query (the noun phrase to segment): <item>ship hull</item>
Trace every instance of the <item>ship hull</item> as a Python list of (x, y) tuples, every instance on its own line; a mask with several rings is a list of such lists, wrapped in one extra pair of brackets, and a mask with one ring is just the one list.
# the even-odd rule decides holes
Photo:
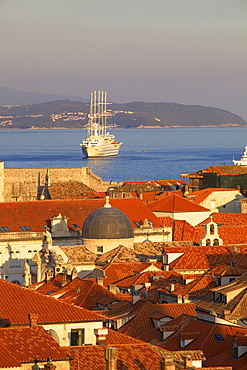
[(116, 143), (112, 144), (107, 144), (101, 145), (87, 146), (82, 144), (82, 151), (85, 157), (89, 158), (96, 157), (101, 157), (114, 156), (118, 155), (120, 147), (122, 143)]

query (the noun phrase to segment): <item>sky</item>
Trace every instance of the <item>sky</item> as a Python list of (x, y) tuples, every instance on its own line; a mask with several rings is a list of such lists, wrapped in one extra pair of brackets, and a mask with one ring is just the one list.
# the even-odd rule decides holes
[(72, 95), (87, 98), (93, 90), (107, 90), (109, 100), (120, 103), (136, 101), (157, 102), (174, 102), (184, 104), (195, 104), (215, 107), (228, 110), (247, 120), (247, 0), (0, 0), (0, 42), (1, 48), (0, 71), (0, 86), (26, 91), (50, 94)]

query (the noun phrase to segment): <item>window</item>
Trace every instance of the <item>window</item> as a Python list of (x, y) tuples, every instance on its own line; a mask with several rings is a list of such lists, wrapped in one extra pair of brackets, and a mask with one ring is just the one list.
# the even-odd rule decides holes
[(13, 280), (12, 283), (19, 285), (21, 285), (20, 281), (16, 280)]
[(140, 223), (137, 221), (133, 221), (134, 224), (138, 227), (140, 227)]
[(84, 329), (72, 329), (71, 332), (71, 344), (69, 345), (74, 346), (83, 345), (85, 343), (84, 340)]
[(211, 243), (210, 239), (207, 239), (206, 242), (206, 246), (210, 246), (211, 244)]
[(223, 334), (214, 334), (215, 340), (218, 341), (224, 341), (224, 339), (222, 335)]
[(212, 223), (210, 226), (210, 234), (213, 235), (214, 233), (214, 226)]
[(77, 224), (73, 223), (73, 225), (76, 229), (80, 229), (80, 226)]
[(97, 253), (103, 253), (103, 246), (98, 246), (97, 249)]
[(17, 267), (21, 266), (20, 261), (20, 253), (19, 251), (13, 252), (15, 251), (11, 251), (10, 254), (10, 267)]
[(213, 245), (219, 245), (219, 241), (217, 238), (215, 240), (214, 238)]
[(31, 228), (28, 226), (20, 226), (20, 229), (23, 231), (31, 231)]
[(0, 232), (9, 232), (10, 231), (8, 227), (4, 226), (6, 227), (3, 226), (1, 227), (0, 228)]

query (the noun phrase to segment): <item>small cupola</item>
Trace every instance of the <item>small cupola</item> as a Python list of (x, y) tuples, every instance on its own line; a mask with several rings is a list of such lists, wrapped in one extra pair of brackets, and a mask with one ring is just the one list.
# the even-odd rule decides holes
[(201, 239), (200, 244), (203, 246), (212, 246), (223, 245), (223, 240), (219, 237), (218, 230), (218, 224), (213, 221), (212, 216), (211, 216), (209, 222), (203, 225), (205, 230), (204, 237)]

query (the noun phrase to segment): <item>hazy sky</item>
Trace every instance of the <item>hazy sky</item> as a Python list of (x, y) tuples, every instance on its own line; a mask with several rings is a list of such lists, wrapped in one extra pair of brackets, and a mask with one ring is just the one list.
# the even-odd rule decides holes
[(87, 98), (92, 90), (107, 90), (109, 99), (116, 102), (145, 101), (149, 102), (170, 101), (185, 104), (199, 104), (226, 109), (247, 119), (247, 0), (0, 0), (0, 40), (1, 44), (0, 75), (0, 86), (34, 92), (81, 96)]

